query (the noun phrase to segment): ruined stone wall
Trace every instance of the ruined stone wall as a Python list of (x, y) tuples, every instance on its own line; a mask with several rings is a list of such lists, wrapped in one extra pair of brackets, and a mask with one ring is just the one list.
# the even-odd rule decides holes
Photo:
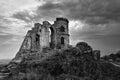
[(25, 38), (21, 46), (20, 51), (25, 50), (30, 50), (32, 45), (31, 44), (32, 41), (31, 38), (30, 34), (31, 36), (31, 31), (28, 31), (26, 36), (25, 37)]
[[(33, 28), (31, 29), (33, 30), (29, 30), (26, 36), (25, 37), (25, 38), (20, 49), (20, 51), (27, 50), (35, 51), (39, 51), (40, 49), (40, 51), (44, 48), (49, 47), (54, 49), (58, 48), (59, 45), (60, 49), (63, 48), (67, 48), (69, 43), (69, 35), (68, 24), (68, 20), (64, 18), (56, 18), (56, 20), (52, 26), (48, 21), (44, 21), (43, 24), (37, 23), (35, 23)], [(50, 29), (51, 31), (51, 36), (50, 33)], [(52, 40), (49, 40), (50, 39)]]
[(49, 27), (51, 26), (49, 22), (45, 21), (44, 21), (42, 26), (41, 33), (41, 41), (40, 41), (42, 49), (43, 48), (51, 46), (49, 44), (49, 36), (50, 32), (49, 31)]

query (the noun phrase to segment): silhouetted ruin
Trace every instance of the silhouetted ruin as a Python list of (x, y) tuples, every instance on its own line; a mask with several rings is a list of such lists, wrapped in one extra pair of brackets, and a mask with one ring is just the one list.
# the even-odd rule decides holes
[(56, 18), (56, 21), (54, 21), (54, 24), (51, 24), (47, 21), (43, 21), (43, 24), (37, 23), (35, 23), (33, 28), (31, 29), (33, 30), (29, 30), (24, 40), (20, 49), (20, 51), (24, 51), (28, 50), (33, 51), (40, 51), (38, 50), (42, 51), (42, 49), (48, 47), (54, 49), (58, 49), (67, 48), (69, 44), (69, 31), (68, 27), (69, 27), (68, 25), (69, 21), (65, 18)]

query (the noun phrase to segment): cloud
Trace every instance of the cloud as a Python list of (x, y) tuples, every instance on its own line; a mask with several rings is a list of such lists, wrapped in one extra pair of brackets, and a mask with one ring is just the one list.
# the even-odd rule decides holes
[(19, 35), (23, 36), (25, 33), (27, 29), (28, 31), (29, 27), (25, 27), (29, 25), (28, 24), (24, 22), (13, 18), (7, 17), (4, 16), (4, 17), (0, 19), (0, 33), (1, 35), (5, 34), (8, 35), (6, 34), (10, 35), (8, 34), (14, 35), (16, 35), (21, 36)]
[(28, 11), (20, 11), (22, 12), (14, 13), (12, 16), (12, 17), (26, 22), (27, 23), (29, 23), (33, 21), (34, 19), (34, 14), (30, 14), (30, 12)]
[[(118, 0), (112, 1), (114, 0), (101, 0), (103, 1), (99, 0), (78, 0), (70, 1), (72, 0), (68, 0), (66, 1), (62, 1), (58, 3), (54, 3), (49, 1), (44, 4), (43, 5), (38, 7), (37, 12), (39, 12), (39, 14), (41, 13), (43, 17), (44, 17), (48, 16), (49, 18), (58, 16), (61, 14), (61, 16), (69, 17), (67, 18), (74, 20), (72, 19), (77, 20), (84, 20), (88, 23), (99, 24), (103, 24), (107, 23), (112, 20), (118, 21), (120, 20), (119, 18), (120, 10), (119, 12), (120, 6), (119, 7), (120, 1)], [(54, 14), (56, 15), (53, 15)]]
[(8, 15), (14, 13), (16, 11), (22, 10), (25, 9), (29, 9), (36, 6), (37, 5), (38, 5), (42, 4), (35, 0), (0, 0), (0, 12), (3, 12), (1, 13), (0, 14), (1, 15)]
[(24, 21), (27, 22), (36, 21), (40, 21), (44, 19), (47, 20), (53, 20), (54, 18), (62, 16), (62, 17), (66, 17), (70, 20), (78, 20), (85, 21), (86, 23), (98, 25), (96, 24), (104, 24), (108, 23), (112, 21), (116, 21), (119, 22), (120, 20), (120, 10), (119, 12), (120, 6), (119, 7), (120, 1), (118, 0), (113, 1), (113, 0), (83, 0), (66, 0), (68, 1), (60, 0), (61, 1), (57, 0), (53, 0), (55, 1), (49, 0), (40, 0), (40, 2), (43, 1), (41, 5), (39, 5), (36, 9), (32, 10), (31, 11), (34, 14), (32, 15), (31, 16), (30, 11), (24, 11), (19, 11), (13, 14), (13, 17)]

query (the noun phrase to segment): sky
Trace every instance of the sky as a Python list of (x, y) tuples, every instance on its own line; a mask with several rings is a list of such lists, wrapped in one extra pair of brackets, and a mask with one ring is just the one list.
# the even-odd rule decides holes
[(24, 38), (24, 37), (29, 29), (30, 30), (33, 26), (35, 22), (39, 22), (41, 23), (45, 20), (53, 23), (54, 22), (56, 17), (64, 17), (68, 19), (69, 20), (70, 40), (70, 44), (74, 45), (78, 42), (87, 42), (94, 49), (101, 50), (101, 55), (107, 55), (113, 53), (114, 53), (119, 50), (120, 50), (120, 0), (0, 0), (0, 59), (12, 59), (16, 54), (18, 52)]

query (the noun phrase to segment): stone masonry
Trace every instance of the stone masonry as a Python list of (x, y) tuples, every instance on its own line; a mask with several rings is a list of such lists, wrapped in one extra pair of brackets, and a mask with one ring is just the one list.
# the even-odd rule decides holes
[(67, 48), (69, 44), (69, 32), (68, 25), (69, 21), (65, 18), (56, 18), (56, 21), (54, 21), (54, 24), (51, 24), (47, 21), (43, 21), (43, 24), (37, 23), (35, 23), (33, 28), (27, 32), (27, 34), (23, 42), (19, 52), (24, 51), (42, 51), (44, 47), (45, 48), (58, 49)]

